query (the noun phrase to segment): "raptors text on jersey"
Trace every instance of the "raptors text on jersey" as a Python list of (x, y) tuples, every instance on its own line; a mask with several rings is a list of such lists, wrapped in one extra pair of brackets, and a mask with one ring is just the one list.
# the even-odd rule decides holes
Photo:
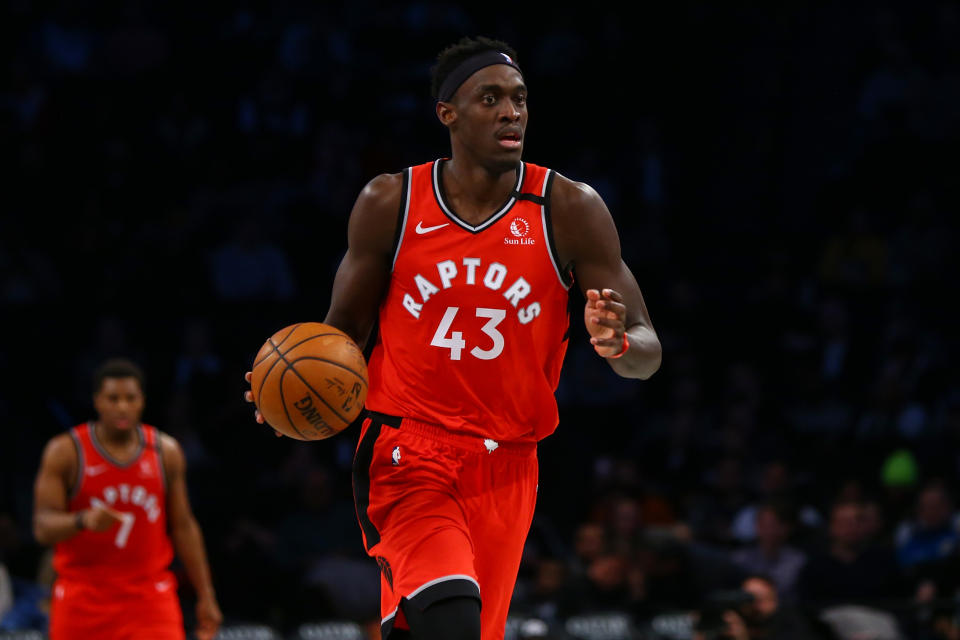
[(536, 441), (555, 430), (558, 417), (554, 394), (567, 344), (569, 278), (560, 268), (552, 240), (549, 200), (553, 171), (528, 163), (518, 164), (516, 188), (506, 202), (488, 218), (475, 226), (459, 218), (444, 196), (441, 177), (444, 160), (405, 169), (400, 224), (389, 288), (380, 309), (380, 332), (370, 359), (370, 389), (366, 405), (372, 410), (440, 424), (454, 431), (502, 441)]
[(167, 570), (173, 558), (173, 549), (167, 531), (165, 474), (160, 453), (159, 432), (150, 425), (138, 425), (139, 449), (131, 461), (121, 463), (111, 458), (97, 438), (93, 424), (89, 423), (72, 428), (70, 432), (78, 451), (78, 471), (68, 504), (69, 511), (78, 511), (101, 505), (107, 506), (122, 514), (123, 520), (104, 532), (85, 531), (55, 545), (54, 566), (60, 578), (101, 583), (167, 579)]

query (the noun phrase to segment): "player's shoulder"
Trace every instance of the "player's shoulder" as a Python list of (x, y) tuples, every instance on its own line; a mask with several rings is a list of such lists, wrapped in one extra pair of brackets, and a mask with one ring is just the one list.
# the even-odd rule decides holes
[(169, 434), (158, 429), (156, 429), (158, 448), (159, 446), (162, 461), (167, 472), (179, 470), (185, 466), (185, 455), (179, 441), (174, 437)]
[(576, 208), (580, 206), (602, 204), (602, 199), (597, 191), (587, 183), (573, 180), (555, 171), (550, 197), (553, 209), (558, 205), (567, 208)]
[(550, 191), (549, 199), (555, 246), (561, 260), (564, 264), (577, 261), (594, 250), (596, 246), (612, 246), (618, 242), (617, 234), (611, 214), (599, 193), (590, 184), (570, 179), (557, 172)]
[(156, 434), (157, 442), (162, 454), (172, 453), (175, 454), (182, 454), (182, 448), (178, 440), (173, 436), (159, 429), (156, 429)]
[(549, 196), (551, 214), (555, 230), (561, 233), (566, 231), (573, 235), (579, 235), (583, 229), (590, 229), (598, 223), (609, 221), (611, 216), (602, 198), (596, 190), (587, 183), (573, 180), (557, 173), (554, 179)]
[(405, 176), (404, 172), (396, 173), (383, 173), (376, 176), (367, 183), (360, 194), (360, 200), (365, 201), (365, 204), (372, 205), (380, 204), (385, 205), (395, 205), (402, 192), (404, 184)]
[(43, 464), (56, 468), (62, 468), (66, 466), (76, 465), (79, 458), (76, 444), (70, 432), (65, 432), (52, 437), (45, 445), (42, 455)]

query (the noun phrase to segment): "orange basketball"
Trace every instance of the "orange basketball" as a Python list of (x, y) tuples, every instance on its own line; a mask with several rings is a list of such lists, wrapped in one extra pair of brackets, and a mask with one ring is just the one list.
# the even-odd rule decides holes
[(269, 338), (256, 355), (252, 369), (251, 388), (256, 406), (270, 426), (287, 436), (301, 440), (317, 440), (333, 436), (351, 424), (363, 408), (368, 389), (367, 367), (362, 352), (352, 339), (340, 330), (322, 323), (306, 322), (285, 327)]

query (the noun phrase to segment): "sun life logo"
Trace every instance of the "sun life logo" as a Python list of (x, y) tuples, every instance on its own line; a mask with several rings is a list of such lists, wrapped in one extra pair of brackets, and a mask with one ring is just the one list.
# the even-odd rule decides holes
[(521, 238), (527, 236), (530, 228), (526, 220), (520, 217), (516, 217), (510, 224), (510, 232), (516, 237)]
[(527, 238), (530, 234), (530, 223), (518, 216), (510, 222), (510, 234), (514, 237), (506, 236), (503, 239), (503, 244), (536, 244), (535, 238)]
[(508, 236), (504, 238), (504, 244), (509, 245), (531, 245), (535, 244), (535, 239), (531, 237), (527, 237), (530, 232), (530, 225), (523, 217), (516, 217), (510, 222), (509, 229), (513, 237)]

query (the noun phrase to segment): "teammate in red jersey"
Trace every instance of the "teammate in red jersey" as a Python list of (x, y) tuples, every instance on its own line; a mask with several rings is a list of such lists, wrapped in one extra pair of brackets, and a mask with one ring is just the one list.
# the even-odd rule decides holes
[(176, 550), (196, 591), (197, 639), (213, 639), (222, 619), (213, 588), (200, 529), (189, 507), (185, 477), (185, 457), (175, 438), (139, 421), (144, 407), (143, 375), (137, 366), (126, 360), (109, 360), (95, 373), (93, 400), (98, 419), (50, 439), (45, 449), (35, 484), (34, 535), (41, 544), (55, 545), (53, 565), (58, 575), (53, 588), (49, 634), (52, 640), (65, 640), (78, 638), (176, 640), (185, 637), (175, 578), (168, 568)]
[(554, 395), (567, 342), (569, 288), (576, 282), (586, 297), (584, 319), (594, 349), (620, 376), (647, 379), (660, 367), (661, 349), (636, 280), (621, 258), (619, 237), (608, 209), (593, 188), (521, 160), (527, 119), (527, 88), (512, 49), (503, 42), (466, 38), (440, 53), (432, 74), (437, 116), (450, 133), (452, 156), (373, 179), (359, 195), (348, 224), (348, 249), (334, 280), (332, 302), (325, 320), (364, 346), (379, 315), (379, 332), (370, 359), (367, 410), (354, 463), (354, 497), (365, 546), (381, 567), (382, 637), (424, 640), (502, 639), (523, 545), (532, 519), (537, 488), (536, 443), (557, 428), (558, 414)]

